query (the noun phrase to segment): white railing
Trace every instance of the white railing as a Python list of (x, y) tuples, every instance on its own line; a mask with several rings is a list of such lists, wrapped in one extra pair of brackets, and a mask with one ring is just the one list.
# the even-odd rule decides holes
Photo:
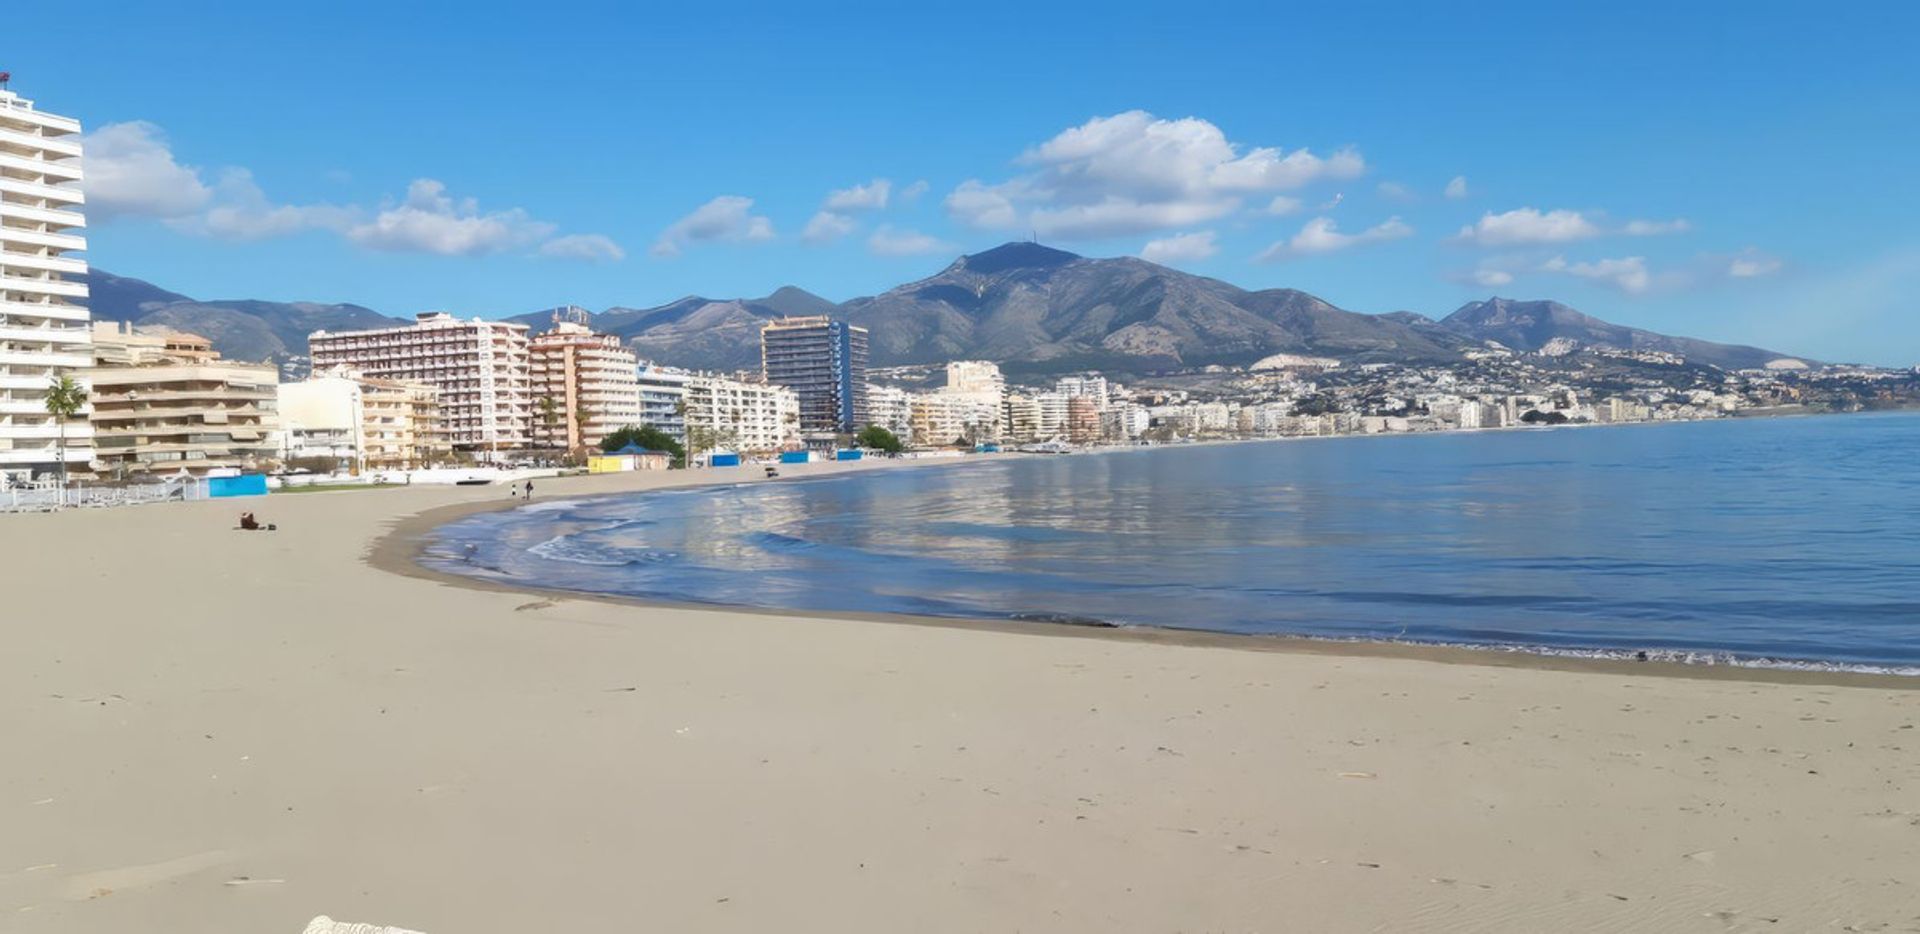
[(73, 483), (63, 488), (55, 481), (40, 481), (15, 485), (0, 492), (0, 513), (15, 512), (48, 512), (64, 508), (125, 506), (174, 501), (190, 501), (208, 498), (208, 488), (205, 480), (182, 478), (153, 483), (111, 486)]

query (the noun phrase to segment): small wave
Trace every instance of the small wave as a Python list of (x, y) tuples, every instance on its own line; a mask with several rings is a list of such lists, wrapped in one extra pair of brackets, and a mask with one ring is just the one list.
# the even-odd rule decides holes
[(1640, 661), (1702, 666), (1722, 666), (1739, 668), (1920, 677), (1920, 666), (1833, 662), (1745, 655), (1727, 652), (1663, 649), (1608, 649), (1574, 648), (1512, 643), (1483, 643), (1382, 638), (1283, 634), (1287, 637), (1317, 642), (1344, 643), (1372, 643), (1460, 649), (1551, 657), (1619, 661)]
[(603, 547), (581, 542), (568, 535), (560, 535), (527, 548), (529, 554), (548, 560), (573, 564), (604, 567), (624, 567), (638, 564), (655, 563), (671, 560), (675, 557), (674, 553), (646, 549)]
[(523, 514), (530, 514), (571, 510), (586, 504), (586, 501), (577, 499), (569, 499), (565, 500), (545, 501), (518, 507), (516, 511)]

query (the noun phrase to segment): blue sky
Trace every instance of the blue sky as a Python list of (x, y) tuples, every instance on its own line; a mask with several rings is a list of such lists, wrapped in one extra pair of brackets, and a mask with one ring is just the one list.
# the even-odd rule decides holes
[(1838, 359), (1902, 365), (1920, 362), (1920, 188), (1914, 167), (1920, 139), (1920, 16), (1910, 4), (1254, 4), (680, 5), (656, 12), (633, 4), (475, 3), (34, 4), (9, 13), (0, 58), (17, 92), (90, 127), (91, 262), (201, 298), (354, 301), (395, 315), (433, 308), (496, 316), (561, 304), (646, 306), (689, 294), (732, 298), (792, 283), (840, 301), (933, 273), (959, 254), (1028, 236), (1087, 255), (1144, 255), (1247, 287), (1301, 287), (1351, 310), (1441, 313), (1485, 295), (1557, 298), (1612, 321)]

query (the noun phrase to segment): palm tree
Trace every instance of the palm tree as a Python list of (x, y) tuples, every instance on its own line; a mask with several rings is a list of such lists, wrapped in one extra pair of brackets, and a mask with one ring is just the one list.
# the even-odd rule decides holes
[(552, 433), (559, 405), (552, 396), (543, 396), (538, 399), (536, 404), (542, 425), (546, 430), (546, 439), (550, 445), (552, 439)]
[(56, 419), (59, 474), (62, 488), (66, 486), (67, 476), (65, 433), (65, 425), (68, 420), (77, 416), (86, 405), (89, 397), (87, 390), (69, 376), (64, 375), (53, 378), (44, 400), (45, 408)]

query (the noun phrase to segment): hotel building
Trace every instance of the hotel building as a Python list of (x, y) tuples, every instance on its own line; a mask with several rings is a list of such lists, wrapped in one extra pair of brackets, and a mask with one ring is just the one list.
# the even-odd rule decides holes
[(486, 456), (530, 446), (535, 412), (530, 388), (531, 359), (526, 325), (477, 319), (459, 320), (445, 313), (422, 313), (411, 326), (342, 332), (314, 332), (308, 339), (315, 372), (342, 366), (367, 376), (424, 383), (437, 389), (443, 426), (454, 449)]
[(181, 333), (144, 333), (116, 322), (100, 322), (93, 327), (92, 344), (99, 363), (92, 373), (92, 424), (98, 461), (105, 472), (114, 476), (188, 474), (201, 477), (215, 471), (256, 470), (279, 455), (272, 436), (277, 426), (277, 367), (221, 360), (205, 338)]
[(85, 261), (70, 255), (84, 251), (82, 206), (79, 121), (36, 109), (32, 101), (0, 88), (0, 473), (20, 480), (60, 470), (62, 437), (67, 468), (84, 472), (96, 455), (86, 408), (62, 428), (44, 406), (47, 390), (56, 378), (69, 375), (85, 387), (92, 364)]
[(911, 443), (911, 407), (912, 394), (896, 387), (868, 384), (866, 388), (869, 408), (868, 418), (869, 424), (882, 426), (904, 442)]
[(699, 443), (700, 452), (689, 450), (689, 455), (712, 450), (731, 450), (753, 453), (767, 453), (798, 445), (800, 441), (801, 405), (798, 395), (787, 387), (742, 381), (711, 375), (697, 375), (686, 383), (685, 416), (690, 439)]
[(285, 439), (283, 453), (288, 457), (331, 457), (338, 466), (360, 469), (404, 469), (430, 466), (446, 460), (452, 452), (441, 418), (438, 390), (423, 383), (373, 378), (340, 368), (297, 382), (278, 385), (280, 417)]
[(622, 427), (639, 423), (641, 411), (637, 357), (614, 335), (595, 333), (586, 325), (557, 315), (553, 329), (532, 338), (530, 349), (534, 439), (536, 446), (572, 450), (597, 447), (603, 437)]
[(793, 389), (801, 405), (800, 428), (810, 436), (857, 432), (868, 423), (866, 384), (868, 330), (822, 316), (787, 317), (764, 325), (761, 333), (763, 376), (770, 383)]

